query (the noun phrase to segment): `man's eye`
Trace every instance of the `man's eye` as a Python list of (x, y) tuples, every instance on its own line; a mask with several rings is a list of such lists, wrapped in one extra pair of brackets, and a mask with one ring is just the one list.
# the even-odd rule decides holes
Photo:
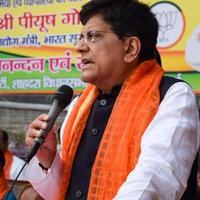
[(83, 37), (83, 34), (80, 34), (78, 39), (79, 41), (83, 39), (84, 35)]
[(88, 32), (87, 36), (89, 41), (98, 39), (100, 36), (100, 34), (96, 33), (90, 33)]

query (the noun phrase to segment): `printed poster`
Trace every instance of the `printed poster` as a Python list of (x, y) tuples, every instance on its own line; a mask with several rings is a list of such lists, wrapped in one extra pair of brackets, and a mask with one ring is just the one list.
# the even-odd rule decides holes
[[(80, 56), (75, 49), (75, 44), (81, 29), (81, 24), (78, 16), (81, 6), (89, 0), (1, 0), (0, 5), (0, 94), (41, 93), (52, 93), (61, 85), (66, 84), (72, 87), (75, 92), (79, 92), (86, 86), (80, 79)], [(188, 81), (195, 92), (200, 94), (200, 12), (198, 11), (200, 4), (199, 0), (184, 1), (178, 0), (169, 1), (149, 0), (143, 0), (142, 2), (149, 4), (159, 23), (159, 32), (157, 44), (162, 60), (162, 65), (167, 75), (179, 78)]]

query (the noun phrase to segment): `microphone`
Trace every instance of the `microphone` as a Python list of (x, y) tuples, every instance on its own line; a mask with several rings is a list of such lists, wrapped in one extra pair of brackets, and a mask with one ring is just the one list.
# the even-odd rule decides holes
[(71, 100), (73, 95), (73, 91), (72, 88), (66, 85), (61, 85), (63, 86), (59, 87), (55, 94), (55, 95), (53, 98), (51, 107), (48, 114), (49, 118), (49, 119), (47, 122), (47, 127), (46, 129), (42, 129), (41, 132), (42, 136), (41, 137), (37, 137), (34, 141), (34, 143), (32, 147), (28, 153), (26, 160), (27, 163), (31, 162), (30, 161), (36, 153), (40, 146), (44, 141), (48, 133), (52, 128), (54, 123), (58, 116), (65, 107), (69, 104)]

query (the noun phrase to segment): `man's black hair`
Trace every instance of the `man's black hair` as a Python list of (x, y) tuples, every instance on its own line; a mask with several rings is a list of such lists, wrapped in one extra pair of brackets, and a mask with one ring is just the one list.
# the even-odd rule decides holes
[(158, 50), (156, 48), (155, 50), (155, 58), (158, 64), (162, 67), (162, 62), (160, 54)]
[(2, 141), (7, 142), (9, 139), (7, 132), (1, 129), (0, 130), (0, 139), (2, 139)]
[(2, 170), (5, 164), (5, 159), (3, 151), (0, 149), (0, 170)]
[(155, 51), (158, 33), (158, 23), (153, 13), (151, 12), (150, 7), (140, 2), (133, 0), (91, 0), (83, 6), (80, 12), (80, 19), (83, 25), (85, 25), (89, 19), (95, 15), (99, 15), (110, 25), (113, 32), (117, 35), (120, 40), (126, 37), (135, 36), (139, 38), (141, 42), (140, 61), (148, 60), (154, 58), (155, 58)]

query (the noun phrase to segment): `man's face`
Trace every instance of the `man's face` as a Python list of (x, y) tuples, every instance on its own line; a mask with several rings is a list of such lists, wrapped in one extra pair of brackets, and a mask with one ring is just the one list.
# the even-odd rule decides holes
[(115, 33), (111, 30), (110, 25), (103, 20), (100, 15), (96, 15), (91, 17), (85, 25), (82, 30), (81, 34), (81, 38), (77, 45), (77, 49), (81, 54), (81, 59), (83, 64), (82, 67), (82, 73), (81, 78), (83, 81), (91, 83), (95, 85), (99, 88), (106, 92), (111, 90), (113, 86), (123, 83), (124, 81), (130, 73), (130, 67), (126, 64), (124, 60), (125, 50), (125, 40), (120, 40)]

